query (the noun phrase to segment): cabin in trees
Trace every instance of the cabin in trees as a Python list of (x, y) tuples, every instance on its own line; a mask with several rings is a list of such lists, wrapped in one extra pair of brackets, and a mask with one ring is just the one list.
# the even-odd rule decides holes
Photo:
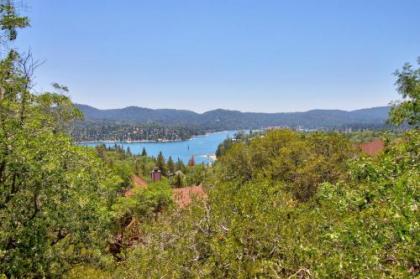
[(154, 169), (151, 173), (151, 180), (154, 182), (160, 181), (161, 179), (161, 172), (158, 168), (154, 168)]

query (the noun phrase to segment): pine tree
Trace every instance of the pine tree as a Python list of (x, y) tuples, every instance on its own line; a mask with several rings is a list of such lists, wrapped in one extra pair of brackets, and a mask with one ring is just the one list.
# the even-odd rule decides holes
[(147, 156), (147, 152), (144, 146), (142, 150), (141, 156), (145, 156), (143, 157)]
[(156, 162), (156, 165), (160, 170), (162, 174), (162, 175), (166, 175), (166, 169), (167, 171), (166, 166), (165, 159), (162, 153), (163, 152), (159, 152)]
[(174, 174), (175, 172), (175, 165), (173, 160), (171, 156), (168, 159), (167, 163), (167, 167), (169, 174)]
[(176, 165), (176, 170), (178, 171), (185, 172), (186, 167), (185, 166), (183, 162), (183, 161), (178, 158)]
[(147, 174), (146, 162), (145, 164), (144, 160), (141, 165), (141, 170), (142, 176), (146, 176)]
[(195, 166), (195, 160), (194, 156), (192, 156), (188, 163), (188, 166), (192, 167)]
[(134, 171), (136, 175), (141, 175), (140, 170), (140, 164), (138, 160), (136, 158), (135, 162)]
[(183, 174), (180, 172), (178, 172), (175, 176), (174, 182), (174, 186), (178, 188), (182, 187), (183, 185)]

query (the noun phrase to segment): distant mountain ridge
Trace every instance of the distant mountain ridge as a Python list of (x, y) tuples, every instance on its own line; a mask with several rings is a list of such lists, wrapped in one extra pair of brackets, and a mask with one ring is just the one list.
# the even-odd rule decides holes
[(230, 110), (218, 109), (202, 113), (198, 113), (186, 110), (166, 109), (152, 109), (133, 106), (119, 109), (106, 109), (102, 110), (87, 105), (75, 104), (84, 114), (86, 122), (106, 122), (140, 124), (148, 124), (153, 123), (168, 126), (188, 126), (211, 130), (248, 129), (256, 129), (276, 126), (293, 127), (299, 127), (307, 129), (326, 129), (351, 127), (358, 128), (380, 127), (385, 125), (390, 107), (386, 106), (355, 110), (351, 111), (337, 110), (325, 110), (317, 109), (304, 112), (274, 113), (265, 113), (243, 112)]

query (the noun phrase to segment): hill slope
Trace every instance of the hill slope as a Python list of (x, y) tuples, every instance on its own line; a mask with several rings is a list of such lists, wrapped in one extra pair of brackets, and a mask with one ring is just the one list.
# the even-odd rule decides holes
[(194, 126), (209, 130), (262, 128), (274, 126), (302, 127), (308, 129), (323, 129), (350, 127), (379, 127), (384, 125), (388, 115), (389, 107), (378, 107), (351, 111), (335, 110), (312, 110), (305, 112), (281, 113), (259, 113), (235, 111), (219, 109), (206, 112), (201, 114), (186, 110), (164, 109), (151, 109), (132, 106), (120, 109), (111, 109), (101, 110), (90, 106), (78, 104), (77, 107), (85, 114), (85, 120), (90, 122), (107, 121), (118, 123), (124, 123), (143, 124), (154, 123), (167, 126)]

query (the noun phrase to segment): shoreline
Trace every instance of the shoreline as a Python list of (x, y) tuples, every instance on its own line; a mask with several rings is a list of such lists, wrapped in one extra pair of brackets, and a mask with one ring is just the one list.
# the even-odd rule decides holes
[(223, 131), (207, 132), (203, 134), (195, 135), (193, 136), (188, 139), (182, 140), (184, 139), (172, 140), (159, 139), (157, 140), (134, 140), (130, 141), (110, 140), (100, 140), (80, 141), (76, 141), (76, 144), (82, 145), (85, 144), (93, 144), (97, 143), (112, 144), (120, 144), (141, 143), (171, 143), (182, 142), (191, 141), (192, 139), (207, 136), (213, 134), (228, 132), (236, 132), (238, 131), (225, 130)]
[(110, 140), (97, 140), (85, 141), (81, 141), (75, 142), (78, 144), (92, 144), (96, 143), (113, 144), (121, 143), (125, 144), (136, 143), (168, 143), (179, 142), (188, 141), (192, 139), (193, 137), (192, 138), (184, 140), (181, 139), (177, 140), (134, 140), (130, 141)]

